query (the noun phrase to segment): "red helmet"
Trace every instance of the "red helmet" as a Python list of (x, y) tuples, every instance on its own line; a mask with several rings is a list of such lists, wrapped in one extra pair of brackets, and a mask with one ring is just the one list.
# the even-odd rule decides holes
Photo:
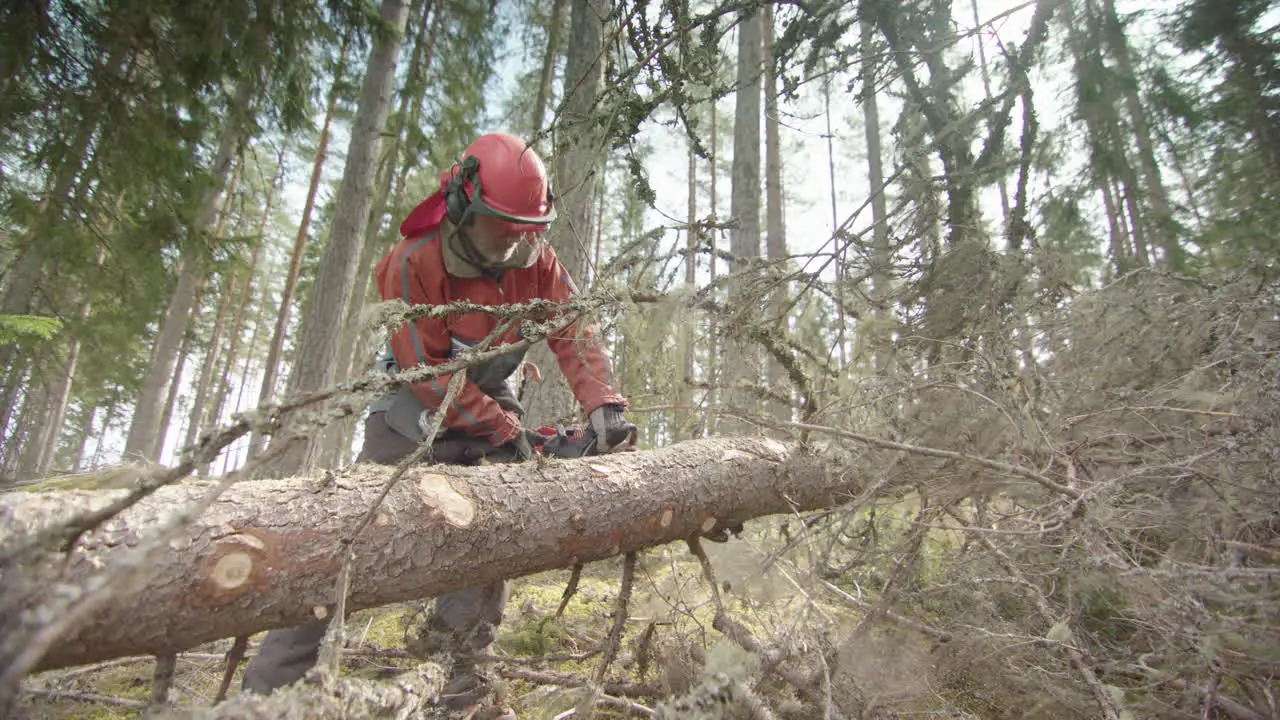
[(443, 174), (447, 217), (455, 224), (460, 224), (471, 214), (486, 214), (510, 223), (519, 231), (541, 231), (547, 228), (556, 215), (544, 165), (538, 154), (519, 138), (506, 133), (490, 133), (477, 138), (463, 153), (459, 162)]

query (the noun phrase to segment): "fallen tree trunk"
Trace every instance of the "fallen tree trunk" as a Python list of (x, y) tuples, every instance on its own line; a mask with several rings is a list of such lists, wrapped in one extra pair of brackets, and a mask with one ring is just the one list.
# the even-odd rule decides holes
[[(588, 458), (466, 468), (426, 466), (408, 471), (386, 498), (354, 544), (348, 611), (414, 599), (651, 547), (765, 515), (827, 507), (847, 501), (861, 484), (856, 474), (832, 471), (828, 459), (763, 439), (711, 439), (684, 443), (665, 449)], [(43, 670), (128, 655), (174, 653), (211, 640), (301, 623), (332, 608), (345, 539), (360, 522), (393, 472), (386, 466), (358, 465), (344, 472), (317, 477), (237, 483), (184, 529), (128, 593), (111, 598), (50, 647), (38, 666)], [(20, 579), (38, 576), (84, 590), (173, 514), (209, 489), (209, 482), (190, 482), (164, 489), (85, 536), (70, 555), (48, 553), (38, 567), (0, 568), (0, 606), (13, 613)], [(0, 495), (0, 547), (12, 547), (26, 537), (110, 501), (117, 491), (57, 491)]]

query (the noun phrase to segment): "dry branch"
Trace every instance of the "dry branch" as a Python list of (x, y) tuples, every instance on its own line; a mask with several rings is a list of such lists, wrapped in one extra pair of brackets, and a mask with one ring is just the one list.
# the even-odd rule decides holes
[[(564, 672), (544, 671), (536, 671), (512, 667), (502, 666), (497, 669), (497, 673), (504, 678), (546, 685), (551, 685), (568, 688), (586, 687), (592, 681), (588, 678)], [(662, 698), (665, 693), (658, 685), (620, 682), (614, 681), (604, 681), (599, 688), (609, 695), (639, 698)]]
[[(379, 606), (642, 549), (760, 516), (837, 505), (859, 490), (856, 472), (832, 470), (828, 459), (759, 439), (719, 439), (686, 443), (661, 450), (578, 460), (466, 468), (432, 466), (412, 469), (385, 499), (375, 519), (355, 541), (348, 610)], [(357, 466), (322, 483), (311, 477), (238, 483), (180, 533), (129, 593), (117, 593), (49, 649), (39, 667), (52, 668), (135, 654), (177, 652), (211, 640), (300, 623), (333, 602), (335, 581), (343, 556), (343, 544), (393, 471), (381, 466)], [(210, 483), (190, 482), (164, 489), (84, 536), (70, 556), (49, 552), (40, 563), (0, 567), (0, 607), (14, 608), (36, 582), (90, 588), (167, 518), (207, 491)], [(121, 492), (56, 491), (0, 495), (0, 545), (7, 545), (114, 500)], [(144, 608), (149, 622), (138, 623), (139, 608)]]
[(325, 689), (306, 683), (297, 683), (265, 697), (246, 692), (215, 707), (198, 709), (183, 716), (192, 720), (309, 720), (315, 718), (362, 718), (381, 717), (407, 720), (424, 717), (427, 710), (436, 700), (443, 683), (444, 672), (434, 663), (424, 663), (389, 680), (374, 680), (344, 677), (335, 680), (333, 686)]

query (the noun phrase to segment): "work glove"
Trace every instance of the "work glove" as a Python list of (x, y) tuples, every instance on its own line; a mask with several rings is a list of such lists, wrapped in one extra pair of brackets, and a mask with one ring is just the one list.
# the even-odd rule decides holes
[(589, 415), (589, 424), (596, 437), (596, 453), (603, 454), (634, 448), (638, 433), (637, 428), (634, 424), (627, 422), (623, 414), (624, 408), (619, 404), (606, 404), (595, 409)]
[(522, 429), (518, 435), (507, 443), (513, 455), (516, 462), (522, 462), (532, 459), (541, 445), (545, 442), (546, 438), (538, 433), (529, 429)]
[(431, 461), (439, 464), (460, 465), (477, 465), (495, 448), (486, 438), (461, 435), (457, 435), (436, 440), (432, 446)]

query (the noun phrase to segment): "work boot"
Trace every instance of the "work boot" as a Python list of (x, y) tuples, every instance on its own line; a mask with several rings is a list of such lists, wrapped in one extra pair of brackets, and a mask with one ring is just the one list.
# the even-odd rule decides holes
[(492, 689), (487, 678), (473, 666), (461, 665), (455, 665), (449, 681), (445, 685), (440, 694), (440, 702), (451, 710), (459, 711), (468, 709), (481, 704), (488, 700), (492, 693)]
[(441, 691), (440, 703), (450, 710), (457, 712), (462, 720), (517, 720), (515, 713), (510, 709), (493, 703), (492, 690), (489, 677), (472, 664), (456, 664), (450, 680)]
[(702, 537), (712, 542), (719, 543), (726, 543), (730, 538), (730, 532), (735, 537), (740, 537), (744, 527), (742, 523), (735, 523), (728, 526), (718, 526), (709, 532), (703, 533)]

